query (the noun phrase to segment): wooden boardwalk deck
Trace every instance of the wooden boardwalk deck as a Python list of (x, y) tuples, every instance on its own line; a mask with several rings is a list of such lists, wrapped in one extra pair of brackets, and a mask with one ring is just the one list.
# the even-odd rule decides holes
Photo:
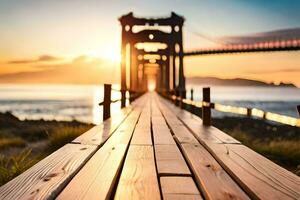
[(207, 127), (203, 126), (200, 118), (175, 106), (155, 93), (147, 93), (138, 99), (130, 106), (122, 110), (120, 114), (113, 117), (90, 130), (52, 154), (19, 176), (0, 188), (0, 199), (130, 199), (233, 199), (300, 199), (300, 178), (277, 165), (246, 147), (230, 136), (214, 127)]

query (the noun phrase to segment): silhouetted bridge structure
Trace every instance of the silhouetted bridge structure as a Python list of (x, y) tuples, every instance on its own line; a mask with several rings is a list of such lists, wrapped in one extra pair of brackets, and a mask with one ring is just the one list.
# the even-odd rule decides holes
[(183, 32), (184, 18), (172, 12), (171, 17), (154, 19), (140, 18), (134, 17), (132, 12), (123, 16), (119, 20), (122, 26), (122, 40), (121, 85), (122, 90), (141, 91), (146, 90), (149, 81), (149, 77), (155, 77), (156, 89), (159, 91), (169, 92), (178, 96), (181, 92), (186, 93), (183, 61), (184, 57), (202, 55), (225, 54), (239, 53), (258, 52), (290, 51), (300, 50), (300, 35), (278, 40), (271, 39), (266, 41), (262, 40), (235, 44), (228, 44), (213, 48), (190, 51), (184, 51), (182, 34)]
[[(272, 199), (300, 199), (300, 178), (260, 155), (225, 133), (210, 125), (212, 107), (225, 111), (230, 108), (210, 102), (209, 88), (203, 88), (203, 102), (196, 102), (185, 99), (185, 81), (183, 71), (183, 57), (189, 54), (183, 52), (182, 37), (183, 18), (173, 13), (170, 18), (154, 19), (135, 18), (132, 14), (127, 15), (120, 18), (123, 28), (122, 33), (122, 54), (121, 109), (118, 114), (110, 116), (110, 104), (120, 100), (111, 100), (111, 85), (105, 85), (103, 107), (104, 105), (103, 123), (84, 133), (0, 188), (0, 199), (147, 199), (151, 200), (162, 199)], [(161, 25), (170, 25), (174, 31), (167, 33), (150, 30), (133, 33), (131, 31), (134, 25), (144, 26)], [(136, 43), (145, 42), (166, 42), (168, 47), (155, 51), (148, 51), (136, 48)], [(242, 108), (231, 108), (239, 114), (268, 116), (258, 110), (250, 110)], [(145, 92), (150, 76), (155, 77), (158, 92)], [(131, 104), (126, 106), (126, 92), (129, 88), (131, 95), (135, 92), (139, 97), (134, 100), (130, 98)], [(193, 109), (201, 109), (202, 119), (193, 113)], [(155, 73), (147, 72), (146, 68), (155, 69)], [(188, 107), (191, 111), (184, 110)], [(207, 51), (199, 51), (200, 54)], [(176, 56), (178, 60), (176, 65)]]

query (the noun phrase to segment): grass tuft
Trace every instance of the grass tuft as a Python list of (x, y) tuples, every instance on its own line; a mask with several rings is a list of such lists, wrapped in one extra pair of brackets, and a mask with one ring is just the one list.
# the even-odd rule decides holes
[(64, 126), (54, 130), (50, 135), (49, 133), (49, 143), (48, 147), (50, 151), (57, 149), (70, 142), (83, 133), (87, 131), (87, 127), (85, 126), (71, 127), (73, 126)]
[(4, 184), (15, 177), (23, 172), (27, 169), (29, 168), (37, 162), (37, 159), (32, 158), (31, 155), (31, 149), (25, 149), (27, 150), (23, 150), (20, 154), (8, 157), (1, 154), (0, 155), (0, 186)]
[(268, 158), (274, 162), (292, 171), (300, 177), (300, 139), (278, 138), (274, 139), (262, 138), (257, 138), (243, 131), (236, 129), (233, 130), (228, 132), (226, 132), (250, 148)]

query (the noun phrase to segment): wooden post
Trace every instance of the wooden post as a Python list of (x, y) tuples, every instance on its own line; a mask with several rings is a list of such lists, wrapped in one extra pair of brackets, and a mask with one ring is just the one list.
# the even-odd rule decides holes
[(121, 108), (124, 108), (126, 105), (126, 90), (122, 89), (121, 90)]
[(251, 108), (247, 108), (247, 117), (249, 117), (250, 118), (252, 114), (252, 109)]
[(180, 98), (179, 105), (182, 110), (184, 108), (184, 104), (183, 99), (184, 99), (184, 95), (183, 91), (180, 91)]
[(298, 113), (300, 116), (300, 105), (297, 106)]
[(176, 88), (175, 91), (176, 100), (175, 101), (175, 105), (178, 106), (179, 104), (179, 102), (177, 98), (180, 96), (178, 88)]
[(193, 94), (194, 92), (193, 87), (190, 92), (191, 92), (191, 95), (190, 100), (193, 101)]
[(192, 87), (190, 91), (191, 94), (190, 99), (192, 104), (189, 106), (191, 112), (194, 114), (194, 108), (195, 106), (193, 104), (193, 95), (194, 91)]
[(103, 110), (103, 121), (109, 118), (110, 118), (110, 113), (111, 97), (111, 84), (104, 84), (104, 93)]
[(208, 86), (207, 88), (203, 88), (203, 102), (204, 102), (202, 106), (202, 117), (203, 125), (208, 126), (212, 125), (211, 124), (211, 116), (210, 99), (210, 89)]
[(133, 100), (133, 98), (134, 92), (130, 90), (129, 93), (129, 103), (131, 104)]

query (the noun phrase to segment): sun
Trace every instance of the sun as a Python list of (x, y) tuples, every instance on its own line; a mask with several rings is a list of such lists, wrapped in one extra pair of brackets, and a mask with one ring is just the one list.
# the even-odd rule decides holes
[(117, 52), (119, 51), (111, 51), (107, 50), (109, 51), (105, 51), (100, 54), (100, 58), (101, 57), (105, 59), (110, 61), (117, 62), (119, 63), (121, 60), (121, 54)]

